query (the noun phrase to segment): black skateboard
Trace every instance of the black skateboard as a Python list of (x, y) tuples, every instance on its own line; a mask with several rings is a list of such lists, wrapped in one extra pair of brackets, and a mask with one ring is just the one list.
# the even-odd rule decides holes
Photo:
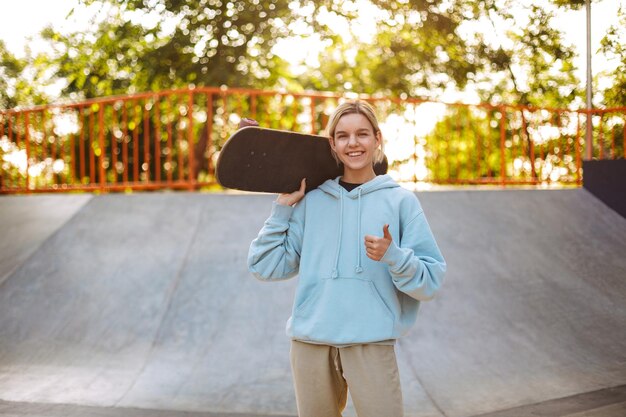
[[(302, 178), (307, 178), (307, 192), (316, 188), (325, 181), (342, 175), (343, 169), (332, 156), (329, 142), (326, 137), (252, 126), (239, 129), (229, 138), (219, 154), (216, 167), (216, 178), (223, 187), (247, 191), (275, 193), (290, 193), (299, 189)], [(375, 165), (375, 172), (379, 175), (387, 172), (387, 160)]]

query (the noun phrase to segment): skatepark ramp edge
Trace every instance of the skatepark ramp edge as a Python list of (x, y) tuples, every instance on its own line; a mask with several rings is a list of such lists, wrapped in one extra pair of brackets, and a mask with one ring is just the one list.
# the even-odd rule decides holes
[[(248, 194), (142, 193), (138, 194), (4, 196), (0, 198), (3, 255), (0, 270), (0, 404), (60, 404), (107, 409), (168, 410), (193, 413), (296, 415), (288, 359), (289, 342), (284, 334), (284, 324), (290, 312), (295, 282), (265, 283), (254, 280), (246, 269), (247, 247), (269, 213), (273, 196)], [(626, 220), (582, 189), (560, 190), (444, 191), (418, 194), (450, 270), (440, 296), (422, 306), (416, 327), (396, 345), (407, 416), (473, 416), (522, 407), (613, 389), (626, 385), (626, 278)], [(355, 415), (351, 403), (345, 415)]]

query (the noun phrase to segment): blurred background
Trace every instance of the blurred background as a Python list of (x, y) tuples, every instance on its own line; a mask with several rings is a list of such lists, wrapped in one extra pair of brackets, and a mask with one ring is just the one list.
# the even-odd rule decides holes
[[(583, 105), (585, 74), (585, 13), (583, 0), (516, 1), (504, 0), (477, 1), (455, 0), (440, 2), (424, 0), (370, 1), (309, 1), (303, 0), (261, 1), (193, 0), (181, 1), (131, 0), (29, 0), (3, 5), (4, 24), (0, 27), (2, 80), (0, 108), (45, 104), (60, 99), (78, 99), (194, 86), (221, 86), (276, 89), (348, 92), (483, 102), (500, 102), (571, 108)], [(626, 105), (624, 37), (626, 33), (626, 9), (622, 0), (592, 1), (592, 35), (596, 106), (613, 107)]]
[[(352, 97), (366, 98), (375, 106), (381, 119), (393, 178), (415, 188), (427, 188), (434, 184), (474, 184), (578, 186), (582, 185), (582, 160), (624, 158), (626, 89), (626, 8), (623, 0), (591, 1), (593, 110), (586, 110), (586, 17), (584, 0), (517, 1), (503, 0), (294, 1), (160, 0), (31, 0), (3, 5), (4, 22), (0, 30), (0, 191), (78, 189), (215, 188), (215, 164), (221, 148), (243, 116), (258, 118), (263, 126), (322, 135), (328, 115), (339, 101)], [(588, 125), (591, 131), (590, 146), (584, 140)]]

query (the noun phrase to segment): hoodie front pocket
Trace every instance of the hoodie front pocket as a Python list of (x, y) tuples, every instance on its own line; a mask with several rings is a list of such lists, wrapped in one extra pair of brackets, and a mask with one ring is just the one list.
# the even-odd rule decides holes
[(311, 307), (311, 306), (315, 304), (316, 299), (318, 299), (321, 292), (319, 287), (323, 286), (323, 282), (322, 284), (315, 286), (304, 300), (295, 308), (294, 315), (298, 316), (306, 313)]
[(388, 308), (372, 282), (367, 280), (354, 278), (323, 279), (313, 290), (314, 292), (295, 310), (292, 324), (294, 336), (306, 340), (334, 343), (363, 343), (391, 339), (394, 328), (394, 316)]

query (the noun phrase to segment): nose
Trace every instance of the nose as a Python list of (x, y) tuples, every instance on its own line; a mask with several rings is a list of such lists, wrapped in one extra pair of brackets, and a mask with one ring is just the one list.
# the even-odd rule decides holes
[(350, 134), (348, 144), (352, 146), (357, 144), (357, 139), (356, 134)]

